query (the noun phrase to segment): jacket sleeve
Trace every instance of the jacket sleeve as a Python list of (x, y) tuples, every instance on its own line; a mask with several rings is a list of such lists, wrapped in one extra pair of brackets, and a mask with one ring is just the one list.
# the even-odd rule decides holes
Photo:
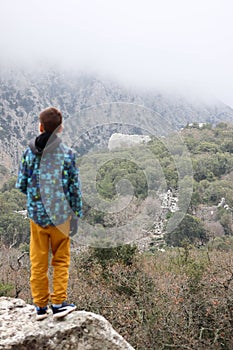
[(16, 188), (20, 190), (22, 193), (27, 194), (27, 190), (28, 174), (28, 167), (26, 159), (26, 152), (25, 152), (22, 157), (20, 163), (19, 169), (18, 176), (16, 184)]
[(81, 218), (83, 214), (82, 211), (82, 202), (81, 185), (79, 177), (79, 170), (77, 166), (76, 165), (75, 154), (72, 154), (71, 165), (69, 171), (69, 189), (70, 201), (70, 205), (73, 211), (76, 216)]

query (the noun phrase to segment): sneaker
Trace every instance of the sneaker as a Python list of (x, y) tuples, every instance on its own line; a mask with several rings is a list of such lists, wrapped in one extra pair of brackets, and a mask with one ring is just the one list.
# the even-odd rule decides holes
[(63, 302), (61, 306), (61, 307), (50, 306), (52, 307), (53, 314), (53, 318), (61, 318), (72, 312), (77, 309), (76, 305), (72, 304), (69, 304), (65, 302)]
[(36, 315), (36, 320), (42, 320), (48, 317), (49, 316), (48, 312), (48, 308), (47, 306), (42, 308), (43, 307), (38, 307), (37, 305), (36, 310), (37, 314)]

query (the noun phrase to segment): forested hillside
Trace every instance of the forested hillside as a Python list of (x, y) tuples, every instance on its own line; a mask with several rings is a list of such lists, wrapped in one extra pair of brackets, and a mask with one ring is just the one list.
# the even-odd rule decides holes
[[(133, 217), (148, 195), (148, 180), (153, 191), (164, 193), (169, 189), (178, 197), (178, 208), (182, 211), (182, 202), (186, 199), (179, 195), (179, 170), (176, 165), (182, 151), (179, 144), (173, 156), (169, 151), (163, 138), (155, 138), (146, 145), (125, 149), (117, 150), (113, 152), (105, 151), (91, 153), (87, 160), (80, 158), (81, 170), (81, 179), (85, 189), (84, 198), (84, 220), (90, 224), (105, 227), (112, 227), (116, 225), (123, 225)], [(188, 233), (174, 231), (165, 236), (169, 245), (180, 245), (183, 239), (187, 238), (193, 243), (201, 237), (201, 241), (206, 242), (212, 237), (233, 234), (232, 220), (233, 194), (232, 176), (233, 172), (233, 126), (221, 122), (216, 127), (206, 124), (199, 128), (198, 124), (186, 127), (179, 133), (189, 152), (193, 170), (193, 191), (190, 202), (188, 205), (183, 223), (187, 221), (187, 225), (194, 225), (193, 237), (189, 226), (190, 236), (186, 237)], [(17, 245), (24, 242), (28, 236), (27, 221), (22, 215), (15, 211), (25, 210), (25, 197), (14, 188), (14, 177), (2, 186), (0, 197), (1, 201), (1, 214), (0, 219), (1, 225), (1, 241), (8, 245), (12, 244), (17, 236)], [(131, 195), (129, 186), (123, 187), (124, 196), (132, 195), (132, 199), (127, 209), (112, 215), (108, 213), (94, 209), (95, 205), (90, 205), (93, 194), (93, 183), (92, 179), (95, 175), (95, 169), (94, 164), (104, 163), (99, 169), (96, 178), (96, 189), (100, 196), (110, 205), (113, 200), (117, 198), (116, 188), (119, 181), (123, 179), (128, 180), (134, 191)], [(166, 210), (165, 222), (174, 214), (170, 210)], [(133, 155), (135, 153), (138, 161), (128, 161), (129, 154)], [(154, 162), (151, 163), (151, 153), (155, 156), (158, 167), (154, 168)], [(144, 226), (145, 230), (149, 231), (151, 227)], [(150, 150), (145, 157), (145, 149)], [(166, 225), (162, 233), (166, 234)], [(86, 235), (81, 229), (80, 235)], [(155, 213), (154, 221), (158, 220)], [(82, 179), (82, 173), (86, 177)]]
[[(232, 227), (233, 187), (232, 183), (233, 165), (232, 155), (233, 151), (233, 126), (221, 123), (214, 127), (208, 124), (201, 127), (197, 124), (185, 127), (180, 133), (189, 151), (193, 166), (193, 193), (187, 212), (179, 226), (175, 230), (165, 234), (165, 242), (156, 248), (153, 244), (146, 252), (138, 252), (138, 246), (132, 243), (105, 248), (98, 246), (83, 247), (80, 243), (82, 232), (72, 242), (69, 294), (69, 298), (77, 304), (78, 308), (102, 314), (110, 321), (115, 329), (138, 350), (158, 349), (163, 350), (173, 349), (216, 350), (231, 350), (233, 346), (232, 327), (233, 286), (232, 257), (233, 246)], [(28, 253), (29, 231), (28, 221), (20, 211), (25, 209), (25, 197), (14, 188), (15, 177), (1, 187), (0, 200), (0, 295), (6, 296), (20, 297), (32, 303), (29, 284), (30, 268)], [(112, 156), (100, 169), (97, 178), (97, 188), (102, 198), (111, 201), (116, 197), (115, 184), (123, 177), (128, 179), (135, 189), (130, 209), (122, 212), (117, 216), (101, 213), (84, 203), (84, 219), (98, 229), (120, 225), (129, 220), (147, 196), (148, 190), (147, 181), (142, 168), (124, 158), (124, 150), (115, 152), (123, 157), (122, 161), (107, 150), (101, 153), (97, 152), (91, 155), (91, 160), (98, 162), (98, 157)], [(150, 161), (141, 150), (147, 147), (155, 155), (165, 175), (166, 180), (163, 185), (176, 192), (179, 179), (175, 162), (181, 151), (178, 146), (173, 155), (165, 148), (166, 141), (162, 138), (153, 140), (146, 145), (130, 149), (126, 152), (135, 152), (139, 158), (144, 156), (144, 164)], [(166, 219), (175, 213), (166, 209)], [(159, 180), (155, 170), (154, 185)], [(90, 162), (84, 164), (91, 173)], [(182, 202), (177, 204), (182, 208)]]

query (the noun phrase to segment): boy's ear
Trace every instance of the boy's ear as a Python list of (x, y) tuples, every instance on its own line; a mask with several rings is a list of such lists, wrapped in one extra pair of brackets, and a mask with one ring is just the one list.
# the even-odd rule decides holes
[(58, 129), (57, 133), (58, 133), (62, 132), (63, 128), (63, 126), (62, 123)]
[(39, 130), (40, 132), (44, 132), (44, 128), (42, 124), (40, 122), (39, 125)]

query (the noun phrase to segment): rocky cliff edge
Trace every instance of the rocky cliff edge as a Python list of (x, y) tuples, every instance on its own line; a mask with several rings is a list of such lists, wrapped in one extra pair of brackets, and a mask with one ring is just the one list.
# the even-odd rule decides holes
[(103, 317), (86, 311), (75, 311), (59, 321), (53, 320), (52, 314), (47, 318), (42, 321), (35, 321), (35, 309), (33, 305), (26, 304), (23, 300), (4, 297), (0, 297), (0, 349), (29, 350), (39, 349), (74, 350), (134, 350), (112, 327), (110, 323)]

